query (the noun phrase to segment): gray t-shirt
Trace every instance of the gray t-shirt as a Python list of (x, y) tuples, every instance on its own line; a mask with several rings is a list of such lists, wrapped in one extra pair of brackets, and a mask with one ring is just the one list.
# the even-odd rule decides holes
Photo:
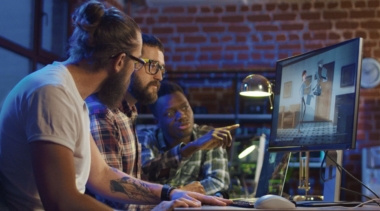
[(35, 182), (34, 176), (31, 163), (31, 157), (29, 149), (29, 143), (36, 141), (47, 141), (62, 145), (73, 151), (76, 174), (76, 185), (79, 191), (84, 193), (86, 183), (88, 179), (90, 167), (90, 140), (88, 111), (85, 103), (78, 91), (71, 75), (65, 66), (60, 63), (56, 62), (27, 76), (18, 83), (8, 95), (4, 102), (0, 115), (0, 178), (4, 188), (5, 196), (11, 210), (44, 210), (42, 205)]

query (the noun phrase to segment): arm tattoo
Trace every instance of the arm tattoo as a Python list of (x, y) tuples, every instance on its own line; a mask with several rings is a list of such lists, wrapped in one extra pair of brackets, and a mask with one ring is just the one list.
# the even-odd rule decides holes
[(135, 178), (126, 176), (120, 179), (110, 181), (110, 188), (112, 192), (119, 192), (125, 194), (129, 199), (136, 200), (143, 202), (156, 203), (159, 199), (152, 192), (149, 188), (147, 184)]

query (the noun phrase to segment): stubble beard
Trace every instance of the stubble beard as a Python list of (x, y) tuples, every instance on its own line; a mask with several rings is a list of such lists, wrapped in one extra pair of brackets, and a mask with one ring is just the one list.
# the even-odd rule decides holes
[[(142, 81), (134, 74), (132, 74), (131, 81), (131, 83), (128, 90), (131, 95), (141, 104), (146, 105), (156, 102), (157, 98), (157, 92), (160, 86), (160, 82), (158, 81), (152, 81), (148, 83), (145, 87), (142, 85)], [(157, 91), (151, 92), (150, 93), (149, 89), (152, 85), (157, 86)]]

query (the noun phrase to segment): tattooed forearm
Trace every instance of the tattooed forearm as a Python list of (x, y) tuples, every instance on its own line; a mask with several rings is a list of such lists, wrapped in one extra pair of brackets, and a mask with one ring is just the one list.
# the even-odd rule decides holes
[(132, 177), (123, 177), (123, 178), (116, 180), (111, 180), (110, 183), (110, 188), (112, 192), (117, 192), (122, 193), (128, 196), (128, 198), (132, 199), (133, 200), (137, 200), (142, 202), (146, 202), (153, 203), (158, 201), (157, 196), (154, 195), (150, 189), (149, 189), (147, 184), (140, 180), (138, 180)]

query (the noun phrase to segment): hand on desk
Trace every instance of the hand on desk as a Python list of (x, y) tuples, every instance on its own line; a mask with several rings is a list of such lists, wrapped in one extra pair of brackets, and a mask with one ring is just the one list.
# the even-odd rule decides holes
[(199, 181), (195, 181), (193, 182), (188, 184), (184, 186), (179, 187), (180, 190), (191, 191), (203, 194), (205, 194), (205, 192), (204, 188), (200, 182)]
[[(217, 197), (213, 196), (209, 196), (194, 192), (189, 191), (185, 191), (177, 189), (176, 189), (172, 191), (170, 196), (172, 201), (173, 200), (179, 200), (182, 202), (186, 203), (186, 205), (182, 206), (183, 205), (181, 202), (181, 207), (199, 207), (203, 205), (226, 206), (232, 203), (232, 201), (227, 199)], [(178, 205), (180, 204), (176, 204), (174, 205)]]

